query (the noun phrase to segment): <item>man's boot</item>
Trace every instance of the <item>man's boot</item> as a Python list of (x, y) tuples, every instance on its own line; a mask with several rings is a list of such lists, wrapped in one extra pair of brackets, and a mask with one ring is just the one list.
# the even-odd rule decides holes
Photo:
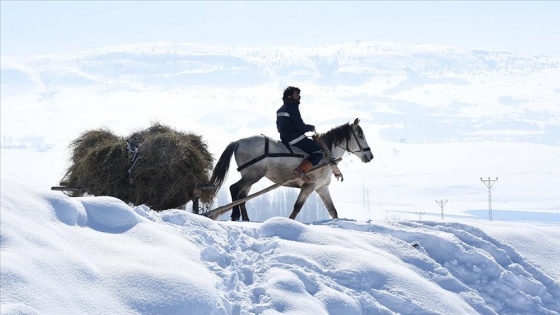
[(309, 183), (311, 181), (309, 177), (308, 178), (307, 173), (313, 166), (313, 164), (308, 160), (306, 159), (301, 162), (300, 166), (293, 171), (295, 175), (301, 178), (305, 183)]

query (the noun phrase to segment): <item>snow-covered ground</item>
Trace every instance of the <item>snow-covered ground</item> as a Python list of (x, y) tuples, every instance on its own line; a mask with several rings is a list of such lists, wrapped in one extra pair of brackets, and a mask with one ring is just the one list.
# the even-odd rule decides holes
[(2, 314), (134, 314), (414, 314), (560, 314), (560, 274), (556, 265), (560, 259), (559, 224), (434, 220), (363, 221), (348, 219), (326, 220), (305, 224), (282, 217), (274, 217), (260, 223), (215, 221), (180, 210), (170, 210), (157, 213), (142, 206), (133, 208), (112, 197), (70, 198), (59, 193), (32, 189), (10, 182), (2, 182), (2, 275)]
[[(560, 144), (558, 136), (560, 113), (559, 60), (498, 53), (456, 50), (434, 46), (357, 43), (313, 49), (281, 48), (235, 49), (175, 44), (150, 44), (117, 47), (60, 56), (2, 57), (0, 263), (1, 271), (0, 314), (279, 314), (560, 314), (560, 243)], [(296, 190), (282, 188), (247, 203), (252, 222), (229, 222), (227, 213), (216, 222), (176, 208), (157, 213), (143, 206), (131, 206), (107, 196), (70, 198), (49, 188), (58, 184), (68, 166), (68, 144), (85, 130), (106, 127), (123, 136), (158, 121), (180, 130), (201, 134), (216, 158), (231, 140), (262, 133), (276, 138), (274, 114), (286, 85), (302, 87), (302, 116), (321, 132), (359, 117), (375, 159), (366, 165), (353, 156), (345, 156), (340, 166), (346, 180), (329, 186), (341, 219), (331, 220), (316, 196), (312, 196), (295, 222), (286, 218), (291, 208), (271, 208), (269, 198), (296, 199)], [(493, 222), (488, 221), (488, 191), (481, 178), (499, 178), (492, 188)], [(229, 202), (227, 186), (239, 178), (233, 169), (214, 207)], [(447, 200), (442, 218), (439, 200)], [(255, 190), (269, 185), (264, 181), (255, 185)]]

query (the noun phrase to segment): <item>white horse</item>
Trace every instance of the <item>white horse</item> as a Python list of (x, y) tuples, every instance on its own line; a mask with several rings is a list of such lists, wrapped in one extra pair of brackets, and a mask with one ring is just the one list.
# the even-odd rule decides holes
[[(264, 177), (275, 183), (281, 183), (294, 177), (293, 171), (308, 154), (296, 147), (288, 147), (282, 142), (263, 136), (253, 136), (230, 143), (220, 157), (214, 169), (209, 184), (214, 185), (217, 192), (223, 183), (228, 173), (231, 157), (234, 154), (242, 179), (230, 186), (230, 191), (233, 201), (246, 197), (254, 184)], [(348, 123), (334, 128), (319, 137), (330, 150), (332, 160), (340, 159), (345, 152), (353, 153), (365, 163), (373, 160), (373, 155), (369, 147), (362, 129), (359, 125), (359, 119), (356, 119), (352, 124)], [(294, 220), (310, 194), (314, 191), (318, 193), (333, 219), (338, 218), (337, 211), (332, 201), (328, 187), (331, 181), (332, 170), (328, 166), (309, 174), (311, 182), (305, 184), (302, 179), (297, 179), (284, 186), (300, 188), (300, 192), (295, 203), (290, 218)], [(233, 207), (231, 217), (233, 221), (239, 220), (241, 213), (243, 221), (249, 221), (246, 209), (245, 202)], [(319, 165), (331, 162), (325, 156)]]

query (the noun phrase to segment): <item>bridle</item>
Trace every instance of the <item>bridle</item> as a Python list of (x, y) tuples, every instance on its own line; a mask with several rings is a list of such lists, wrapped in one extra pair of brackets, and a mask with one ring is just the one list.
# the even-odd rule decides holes
[(359, 150), (352, 151), (349, 147), (349, 143), (350, 139), (347, 139), (346, 146), (346, 148), (336, 145), (346, 150), (347, 152), (352, 153), (356, 153), (360, 152), (365, 153), (363, 152), (371, 151), (370, 147), (363, 147), (358, 139), (358, 138), (355, 132), (354, 133), (354, 128), (350, 127), (351, 132), (359, 148)]

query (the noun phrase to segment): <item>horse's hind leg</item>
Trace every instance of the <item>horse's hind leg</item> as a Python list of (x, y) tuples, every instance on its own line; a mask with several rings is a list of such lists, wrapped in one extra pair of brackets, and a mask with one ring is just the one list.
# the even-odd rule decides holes
[[(246, 206), (246, 202), (240, 204), (241, 216), (243, 221), (250, 221), (248, 216)], [(251, 186), (250, 186), (245, 189), (241, 191), (239, 195), (239, 199), (247, 197), (248, 194), (251, 188)]]
[(322, 188), (317, 190), (317, 192), (322, 200), (332, 218), (337, 220), (338, 216), (337, 211), (334, 205), (327, 186)]
[(291, 219), (295, 219), (298, 214), (303, 206), (305, 202), (313, 191), (314, 189), (314, 185), (312, 184), (304, 184), (301, 188), (300, 192), (294, 205), (294, 209), (289, 217)]
[[(250, 189), (253, 184), (257, 182), (261, 178), (257, 179), (253, 179), (242, 177), (239, 181), (230, 186), (230, 191), (232, 199), (232, 202), (238, 200), (247, 196)], [(243, 221), (249, 221), (245, 205), (245, 202), (241, 204), (233, 207), (231, 217), (232, 221), (238, 221), (241, 216), (242, 216)]]
[[(232, 202), (234, 202), (239, 199), (240, 183), (242, 181), (239, 181), (234, 184), (230, 186), (230, 193), (232, 198)], [(240, 205), (237, 205), (232, 208), (232, 212), (231, 217), (232, 221), (238, 221), (240, 217)]]

